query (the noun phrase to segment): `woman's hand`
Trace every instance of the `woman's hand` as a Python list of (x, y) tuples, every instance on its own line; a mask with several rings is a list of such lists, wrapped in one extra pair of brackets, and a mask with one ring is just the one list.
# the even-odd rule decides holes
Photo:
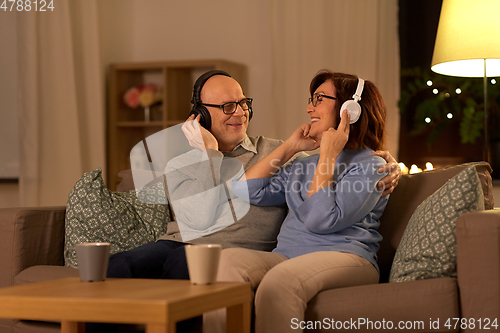
[(311, 125), (306, 123), (299, 126), (285, 142), (290, 148), (293, 154), (303, 151), (308, 151), (313, 150), (319, 147), (320, 141), (316, 141), (308, 136)]
[(320, 156), (326, 157), (332, 159), (336, 159), (341, 152), (344, 148), (349, 138), (350, 126), (350, 119), (349, 115), (345, 109), (344, 114), (341, 118), (341, 120), (337, 130), (332, 127), (325, 131), (322, 135), (320, 147)]
[(210, 131), (199, 125), (200, 115), (196, 116), (193, 113), (186, 121), (182, 126), (181, 129), (188, 140), (189, 144), (194, 148), (204, 151), (206, 149), (213, 149), (218, 150), (218, 143), (216, 139)]
[(308, 196), (309, 197), (323, 188), (331, 185), (335, 168), (336, 160), (339, 155), (342, 151), (349, 138), (350, 124), (349, 114), (345, 110), (337, 130), (332, 127), (322, 133), (320, 148), (320, 155), (316, 169), (309, 189)]

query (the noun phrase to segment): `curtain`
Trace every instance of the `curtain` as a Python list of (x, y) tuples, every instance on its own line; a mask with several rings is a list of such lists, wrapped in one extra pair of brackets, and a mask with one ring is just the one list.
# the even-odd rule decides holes
[(273, 123), (281, 125), (273, 128), (273, 137), (285, 139), (302, 123), (310, 121), (305, 111), (307, 104), (309, 82), (320, 69), (326, 69), (353, 74), (374, 82), (380, 90), (388, 109), (387, 125), (388, 137), (387, 147), (397, 159), (399, 135), (399, 114), (397, 104), (399, 97), (399, 66), (398, 17), (397, 0), (311, 0), (307, 1), (293, 0), (273, 0), (270, 9), (271, 21), (273, 68), (273, 111), (271, 115)]
[(65, 205), (68, 194), (75, 183), (85, 172), (105, 165), (105, 148), (103, 80), (100, 60), (96, 0), (61, 0), (54, 2), (55, 8), (53, 12), (21, 12), (17, 14), (18, 76), (18, 106), (20, 149), (20, 168), (19, 172), (20, 202), (21, 206), (34, 206)]

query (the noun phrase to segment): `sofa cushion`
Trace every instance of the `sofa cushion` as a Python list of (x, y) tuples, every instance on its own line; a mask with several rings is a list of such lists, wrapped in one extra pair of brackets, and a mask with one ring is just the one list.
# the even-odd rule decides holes
[(24, 270), (17, 275), (14, 280), (14, 285), (20, 285), (40, 282), (57, 279), (69, 277), (79, 277), (79, 270), (71, 267), (58, 266), (54, 265), (36, 265), (28, 268)]
[[(458, 291), (456, 278), (442, 278), (438, 279), (424, 280), (396, 283), (385, 283), (334, 289), (321, 292), (311, 300), (308, 304), (305, 316), (305, 321), (329, 321), (333, 319), (338, 324), (345, 322), (349, 325), (356, 320), (359, 325), (365, 319), (365, 325), (352, 326), (345, 329), (329, 328), (325, 325), (315, 330), (306, 330), (306, 332), (330, 332), (334, 331), (351, 332), (397, 332), (399, 323), (403, 325), (413, 325), (412, 329), (402, 330), (410, 332), (455, 332), (459, 329), (449, 331), (443, 326), (448, 318), (456, 318), (460, 316), (458, 301)], [(430, 322), (440, 321), (439, 329), (430, 329)], [(386, 330), (381, 326), (385, 323)]]
[(390, 282), (396, 282), (443, 277), (456, 277), (456, 247), (455, 224), (457, 218), (464, 213), (480, 210), (484, 210), (484, 198), (480, 180), (475, 168), (471, 166), (458, 174), (447, 182), (419, 205), (410, 219), (396, 253), (391, 270), (390, 277)]
[(21, 207), (0, 209), (0, 287), (7, 287), (13, 284), (15, 276), (27, 267), (34, 265), (64, 265), (63, 255), (65, 207), (61, 206), (59, 207), (35, 207), (31, 208)]
[[(85, 173), (75, 185), (68, 197), (65, 226), (65, 251), (71, 248), (76, 244), (86, 242), (111, 242), (111, 254), (131, 249), (146, 243), (154, 241), (167, 232), (167, 222), (171, 221), (163, 183), (159, 183), (145, 187), (137, 192), (133, 190), (125, 192), (112, 192), (106, 186), (102, 178), (102, 172), (100, 168), (93, 171)], [(76, 266), (76, 256), (73, 250), (65, 261), (65, 266)]]
[(427, 171), (415, 174), (411, 174), (400, 176), (399, 184), (391, 195), (388, 203), (381, 218), (381, 223), (378, 231), (383, 236), (378, 253), (378, 263), (380, 268), (381, 282), (388, 282), (393, 259), (406, 227), (412, 215), (418, 206), (428, 197), (442, 186), (450, 179), (468, 167), (474, 166), (479, 175), (483, 189), (483, 193), (485, 200), (485, 209), (491, 209), (494, 205), (492, 192), (493, 190), (491, 174), (492, 170), (489, 164), (485, 162), (474, 162)]

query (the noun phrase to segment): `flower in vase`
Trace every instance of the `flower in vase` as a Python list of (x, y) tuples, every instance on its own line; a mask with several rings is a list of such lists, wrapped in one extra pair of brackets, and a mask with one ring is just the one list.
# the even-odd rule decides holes
[(137, 87), (133, 87), (129, 89), (128, 89), (124, 95), (124, 101), (126, 105), (132, 108), (135, 108), (139, 106), (139, 100), (140, 92), (138, 88)]
[(129, 107), (134, 108), (138, 107), (139, 105), (143, 107), (148, 107), (162, 100), (161, 88), (155, 84), (148, 84), (146, 85), (140, 85), (133, 87), (129, 88), (124, 95), (124, 101)]
[(139, 96), (139, 102), (142, 107), (147, 107), (152, 105), (160, 101), (161, 101), (161, 92), (158, 86), (153, 84), (145, 85)]

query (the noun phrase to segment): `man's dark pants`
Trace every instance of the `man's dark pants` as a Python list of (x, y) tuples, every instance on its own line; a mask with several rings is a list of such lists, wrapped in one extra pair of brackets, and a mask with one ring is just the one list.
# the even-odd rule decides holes
[(189, 279), (189, 275), (187, 265), (184, 247), (185, 243), (166, 240), (160, 240), (156, 242), (143, 245), (131, 250), (114, 254), (110, 258), (108, 268), (107, 277), (112, 278), (138, 278), (161, 279)]

